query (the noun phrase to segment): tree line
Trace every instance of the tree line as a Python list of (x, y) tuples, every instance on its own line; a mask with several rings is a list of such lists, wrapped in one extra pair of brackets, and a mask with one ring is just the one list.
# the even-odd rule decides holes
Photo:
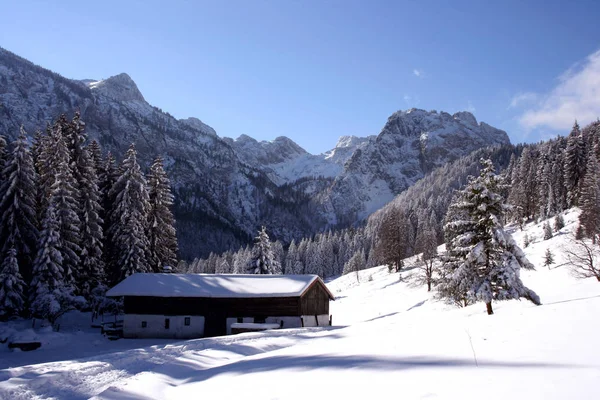
[(135, 272), (158, 272), (166, 265), (175, 266), (177, 261), (177, 243), (174, 218), (171, 209), (173, 202), (170, 185), (161, 157), (155, 158), (146, 177), (137, 161), (135, 146), (131, 145), (119, 166), (111, 152), (104, 156), (97, 141), (88, 142), (84, 123), (77, 111), (71, 120), (62, 114), (43, 131), (37, 131), (31, 140), (24, 129), (10, 145), (0, 135), (0, 318), (4, 319), (16, 316), (28, 316), (47, 319), (52, 323), (65, 312), (75, 308), (85, 310), (96, 309), (107, 302), (104, 296), (107, 288)]

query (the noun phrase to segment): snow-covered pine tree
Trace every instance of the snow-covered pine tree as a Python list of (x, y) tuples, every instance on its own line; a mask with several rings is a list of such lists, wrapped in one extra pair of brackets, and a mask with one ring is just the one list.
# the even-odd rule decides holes
[(585, 155), (586, 157), (585, 144), (578, 124), (576, 121), (567, 140), (567, 146), (565, 152), (564, 168), (565, 178), (564, 182), (567, 190), (567, 203), (568, 207), (578, 205), (578, 201), (580, 192), (580, 186), (583, 178), (585, 165)]
[(496, 176), (492, 161), (481, 159), (482, 168), (479, 177), (471, 179), (462, 193), (460, 203), (454, 204), (455, 208), (463, 211), (464, 218), (451, 221), (446, 225), (454, 231), (451, 249), (459, 249), (466, 256), (458, 261), (458, 265), (451, 263), (452, 272), (443, 275), (444, 279), (450, 279), (449, 286), (467, 289), (465, 296), (473, 300), (484, 301), (488, 314), (493, 314), (492, 301), (497, 300), (517, 299), (523, 297), (536, 304), (540, 304), (539, 297), (531, 290), (525, 287), (520, 279), (520, 268), (530, 269), (534, 268), (514, 241), (511, 235), (504, 230), (502, 222), (506, 207), (502, 198), (499, 194), (500, 177)]
[(563, 214), (557, 214), (554, 220), (554, 232), (557, 232), (561, 230), (565, 225), (564, 219), (562, 215)]
[[(42, 229), (40, 233), (40, 240), (36, 256), (33, 267), (32, 280), (30, 286), (30, 300), (33, 304), (37, 297), (47, 291), (51, 292), (55, 289), (60, 288), (64, 286), (64, 271), (62, 267), (63, 259), (60, 249), (61, 244), (60, 241), (59, 225), (56, 212), (53, 206), (49, 206), (42, 223)], [(36, 313), (32, 309), (34, 316)]]
[(356, 274), (356, 278), (359, 282), (359, 271), (365, 268), (366, 262), (364, 250), (361, 249), (355, 252), (352, 256), (346, 263), (344, 266), (343, 275), (350, 274), (348, 273), (355, 272)]
[(58, 318), (66, 312), (83, 304), (82, 298), (73, 296), (73, 287), (64, 281), (63, 259), (61, 248), (60, 225), (55, 208), (55, 203), (51, 202), (47, 209), (43, 222), (39, 245), (33, 268), (32, 279), (29, 289), (30, 310), (32, 315), (37, 318), (46, 318), (54, 326)]
[(23, 311), (25, 295), (24, 291), (25, 287), (25, 283), (20, 273), (16, 253), (15, 247), (9, 249), (0, 266), (0, 320), (5, 320), (11, 317), (19, 315)]
[(579, 224), (583, 227), (586, 237), (591, 238), (594, 243), (600, 239), (600, 168), (594, 151), (590, 151), (586, 168), (586, 172), (583, 179), (581, 187), (581, 194), (579, 200), (579, 204), (581, 208), (581, 213), (579, 217)]
[[(103, 160), (101, 168), (97, 172), (99, 180), (98, 186), (100, 197), (101, 213), (99, 215), (103, 222), (102, 226), (105, 239), (103, 243), (103, 257), (105, 268), (112, 264), (114, 253), (112, 246), (113, 242), (108, 238), (107, 234), (111, 226), (113, 225), (111, 219), (111, 211), (113, 208), (114, 202), (114, 198), (109, 196), (110, 191), (115, 183), (118, 179), (120, 174), (116, 165), (116, 161), (112, 153), (108, 152), (105, 160)], [(111, 282), (116, 278), (111, 275), (110, 278)]]
[(104, 161), (102, 155), (102, 151), (100, 145), (94, 138), (86, 148), (92, 158), (94, 167), (98, 175), (100, 175), (100, 171), (102, 170), (104, 165)]
[(157, 157), (151, 166), (148, 178), (149, 212), (148, 210), (148, 236), (150, 243), (150, 257), (149, 262), (152, 269), (156, 272), (160, 272), (163, 266), (176, 266), (178, 249), (175, 225), (175, 220), (171, 210), (173, 203), (173, 196), (171, 192), (170, 182), (163, 167), (163, 161), (161, 157)]
[(552, 228), (549, 222), (545, 222), (543, 226), (544, 236), (544, 240), (548, 240), (552, 238), (553, 237), (553, 233)]
[(0, 135), (0, 186), (1, 186), (5, 179), (3, 172), (4, 168), (5, 168), (8, 156), (8, 152), (6, 138), (5, 140), (4, 136)]
[(233, 261), (233, 257), (232, 253), (228, 251), (221, 255), (222, 256), (218, 258), (216, 265), (215, 272), (217, 274), (228, 274), (232, 273), (233, 268), (232, 265)]
[(252, 252), (252, 257), (248, 266), (247, 271), (252, 274), (273, 274), (278, 269), (276, 264), (277, 262), (274, 257), (269, 237), (264, 226), (263, 226), (255, 239), (255, 243)]
[(550, 248), (547, 248), (545, 253), (544, 260), (544, 266), (550, 267), (554, 262), (554, 256)]
[(283, 263), (285, 256), (284, 252), (283, 245), (279, 240), (275, 240), (277, 241), (271, 243), (271, 247), (273, 252), (275, 262), (274, 267), (273, 274), (279, 275), (283, 273)]
[(294, 274), (294, 267), (297, 255), (297, 247), (294, 239), (293, 238), (288, 248), (285, 258), (284, 266), (283, 271), (286, 274)]
[(469, 286), (469, 282), (465, 279), (461, 279), (458, 273), (465, 260), (468, 253), (468, 248), (459, 244), (456, 239), (473, 228), (472, 223), (467, 212), (463, 206), (466, 202), (465, 191), (456, 191), (453, 197), (444, 220), (444, 239), (446, 246), (446, 252), (440, 256), (442, 265), (438, 272), (440, 276), (438, 280), (437, 291), (440, 297), (460, 307), (466, 307), (474, 301), (468, 296)]
[(39, 233), (38, 227), (36, 204), (36, 189), (35, 182), (37, 178), (28, 146), (26, 133), (21, 126), (19, 137), (13, 143), (13, 149), (4, 169), (3, 173), (5, 180), (0, 187), (0, 250), (4, 255), (13, 247), (16, 251), (17, 263), (25, 282), (29, 282), (31, 278), (31, 270)]
[(555, 213), (557, 209), (554, 198), (554, 192), (552, 184), (552, 162), (549, 154), (544, 154), (539, 160), (538, 174), (539, 194), (539, 214), (542, 219), (547, 218)]
[(48, 165), (51, 167), (51, 172), (54, 176), (53, 182), (49, 189), (48, 207), (52, 206), (56, 215), (60, 242), (58, 248), (62, 256), (63, 277), (65, 285), (70, 286), (76, 289), (79, 282), (81, 243), (81, 234), (80, 230), (81, 222), (79, 214), (80, 206), (78, 201), (80, 194), (73, 176), (69, 163), (70, 158), (69, 151), (62, 136), (62, 128), (53, 132), (51, 137), (53, 141), (52, 146), (53, 154)]
[(110, 215), (111, 226), (108, 231), (108, 237), (113, 255), (110, 260), (109, 273), (112, 279), (112, 283), (117, 283), (135, 272), (151, 272), (152, 269), (148, 261), (149, 248), (150, 244), (147, 235), (148, 212), (150, 207), (146, 180), (137, 161), (137, 154), (133, 143), (129, 148), (121, 166), (122, 173), (107, 195), (115, 200)]
[(50, 129), (48, 124), (46, 131), (36, 130), (32, 142), (30, 153), (31, 153), (34, 165), (37, 169), (38, 160), (44, 136), (46, 136)]
[[(38, 206), (38, 219), (43, 219), (46, 215), (50, 196), (51, 188), (56, 179), (55, 168), (65, 160), (70, 170), (70, 157), (63, 135), (63, 131), (68, 125), (68, 121), (63, 113), (54, 123), (51, 127), (49, 127), (36, 144), (36, 162), (35, 167), (38, 173), (38, 180), (37, 184), (39, 197)], [(58, 148), (60, 145), (60, 152)]]
[(100, 193), (98, 187), (98, 178), (92, 157), (88, 150), (84, 149), (81, 153), (80, 158), (80, 198), (79, 196), (81, 215), (81, 251), (80, 256), (81, 260), (81, 264), (78, 282), (77, 286), (80, 292), (86, 299), (90, 299), (95, 288), (104, 284), (105, 280), (103, 249), (104, 234), (103, 231), (103, 222), (100, 217), (102, 210), (100, 203)]
[[(64, 125), (62, 131), (63, 137), (68, 149), (69, 153), (70, 166), (76, 186), (79, 186), (83, 178), (84, 169), (88, 168), (89, 158), (84, 154), (85, 150), (84, 145), (87, 139), (87, 135), (84, 133), (85, 127), (85, 123), (80, 118), (80, 112), (76, 111), (71, 121)], [(63, 121), (62, 117), (60, 120)]]

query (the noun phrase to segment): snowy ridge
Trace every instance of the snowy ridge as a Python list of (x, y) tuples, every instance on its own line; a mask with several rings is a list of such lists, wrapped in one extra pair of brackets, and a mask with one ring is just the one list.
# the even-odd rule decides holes
[[(47, 359), (64, 361), (43, 364), (44, 347), (31, 353), (13, 353), (0, 346), (0, 398), (23, 399), (45, 398), (76, 399), (92, 397), (98, 399), (172, 399), (195, 398), (199, 392), (226, 399), (239, 398), (241, 392), (245, 399), (306, 399), (306, 392), (297, 386), (299, 378), (311, 381), (310, 390), (324, 397), (357, 398), (374, 396), (385, 399), (407, 398), (478, 399), (505, 400), (509, 398), (526, 398), (530, 400), (597, 399), (600, 394), (597, 383), (600, 378), (600, 351), (593, 341), (600, 329), (600, 323), (596, 317), (600, 312), (600, 284), (594, 279), (576, 280), (570, 273), (562, 252), (576, 226), (578, 210), (570, 210), (564, 214), (566, 226), (548, 240), (543, 240), (543, 222), (527, 225), (524, 231), (510, 227), (518, 244), (522, 247), (526, 234), (532, 243), (523, 250), (538, 270), (520, 272), (524, 283), (540, 295), (543, 305), (536, 306), (526, 301), (495, 302), (495, 315), (488, 316), (482, 303), (459, 309), (440, 302), (422, 286), (415, 286), (411, 277), (415, 272), (408, 259), (406, 272), (390, 274), (384, 266), (345, 275), (329, 282), (328, 286), (337, 298), (331, 305), (334, 327), (275, 330), (225, 337), (178, 342), (127, 340), (111, 342), (96, 336), (101, 345), (93, 343), (91, 333), (72, 334), (69, 343), (48, 350)], [(555, 253), (556, 261), (550, 268), (542, 266), (543, 255), (548, 247)], [(92, 353), (95, 345), (99, 354), (91, 357), (78, 355)], [(117, 352), (107, 353), (106, 345), (113, 346)]]

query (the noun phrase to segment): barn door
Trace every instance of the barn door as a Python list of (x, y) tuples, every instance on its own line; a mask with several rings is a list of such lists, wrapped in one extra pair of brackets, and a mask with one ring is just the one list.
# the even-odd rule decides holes
[(220, 315), (212, 313), (205, 316), (205, 332), (204, 337), (222, 336), (226, 335), (226, 318), (224, 315)]

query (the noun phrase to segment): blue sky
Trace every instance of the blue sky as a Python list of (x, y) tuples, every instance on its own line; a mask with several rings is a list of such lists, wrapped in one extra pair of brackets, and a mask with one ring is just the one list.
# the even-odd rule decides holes
[(600, 117), (600, 51), (600, 1), (413, 1), (353, 0), (132, 1), (58, 1), (0, 0), (1, 17), (0, 46), (67, 77), (102, 79), (125, 71), (136, 81), (146, 100), (179, 118), (194, 116), (215, 128), (220, 136), (237, 137), (243, 133), (263, 141), (286, 135), (314, 154), (333, 148), (339, 136), (378, 134), (392, 112), (413, 107), (453, 112), (470, 109), (477, 119), (506, 130), (513, 142), (534, 141), (560, 133), (566, 134), (576, 117), (584, 123)]

